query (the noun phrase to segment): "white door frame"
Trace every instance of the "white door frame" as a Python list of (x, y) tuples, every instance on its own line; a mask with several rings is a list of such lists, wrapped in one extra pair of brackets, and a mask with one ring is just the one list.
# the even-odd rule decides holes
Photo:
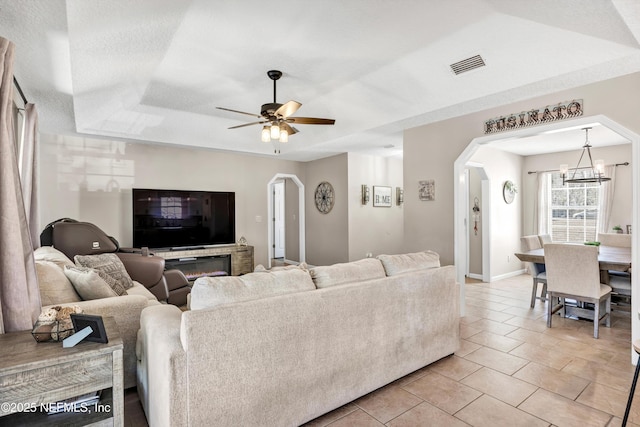
[(274, 253), (273, 247), (274, 241), (272, 220), (274, 216), (273, 201), (273, 185), (276, 181), (288, 178), (292, 180), (298, 187), (299, 193), (298, 217), (299, 221), (299, 262), (301, 263), (306, 261), (305, 248), (305, 212), (304, 185), (297, 176), (293, 174), (277, 173), (268, 183), (267, 187), (268, 209), (268, 217), (269, 221), (268, 232), (268, 268), (271, 268), (271, 263)]
[[(640, 136), (632, 131), (603, 115), (595, 115), (541, 125), (474, 138), (456, 160), (454, 166), (454, 263), (456, 267), (456, 278), (460, 287), (461, 309), (461, 316), (464, 316), (465, 298), (464, 286), (467, 246), (464, 223), (466, 216), (464, 209), (466, 205), (465, 196), (465, 171), (466, 165), (480, 146), (496, 140), (528, 137), (545, 132), (555, 131), (570, 127), (581, 127), (597, 122), (607, 127), (621, 135), (632, 143), (632, 156), (631, 160), (633, 189), (632, 206), (632, 229), (637, 230), (640, 220), (639, 216), (640, 212), (640, 188), (638, 184), (640, 178), (640, 147)], [(632, 302), (631, 313), (638, 313), (640, 293), (636, 291), (640, 285), (640, 280), (637, 274), (632, 276)], [(640, 265), (640, 233), (631, 234), (632, 246), (632, 265)], [(640, 317), (632, 315), (632, 342), (640, 337)], [(638, 357), (630, 344), (630, 351), (632, 360), (635, 364)]]
[(465, 197), (467, 204), (465, 211), (467, 216), (465, 221), (466, 227), (465, 233), (467, 237), (466, 244), (466, 261), (465, 274), (469, 274), (469, 248), (470, 232), (469, 230), (471, 218), (469, 200), (469, 193), (468, 170), (472, 168), (477, 171), (481, 181), (481, 197), (480, 226), (482, 230), (482, 281), (489, 283), (491, 278), (490, 261), (490, 247), (491, 223), (490, 219), (491, 207), (490, 181), (483, 164), (474, 162), (467, 162), (465, 170)]
[[(274, 214), (272, 220), (272, 225), (274, 229), (274, 258), (285, 258), (286, 246), (286, 227), (285, 223), (286, 219), (285, 208), (285, 180), (278, 180), (272, 184), (274, 192)], [(277, 221), (276, 214), (280, 210), (281, 221)], [(277, 192), (275, 191), (277, 187), (281, 188), (280, 195), (276, 197)], [(280, 249), (278, 243), (280, 243)]]

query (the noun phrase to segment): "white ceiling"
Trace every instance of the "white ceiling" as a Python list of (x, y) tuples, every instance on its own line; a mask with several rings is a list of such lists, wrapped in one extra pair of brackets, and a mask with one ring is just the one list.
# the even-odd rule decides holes
[[(282, 0), (269, 5), (263, 1), (161, 0), (0, 0), (0, 34), (17, 44), (14, 71), (28, 99), (38, 105), (42, 133), (77, 134), (273, 155), (274, 145), (260, 142), (260, 126), (226, 129), (256, 119), (215, 109), (219, 106), (259, 114), (261, 104), (273, 101), (272, 83), (265, 73), (272, 68), (284, 71), (278, 83), (278, 103), (293, 99), (304, 104), (294, 116), (335, 118), (335, 126), (295, 125), (301, 131), (284, 144), (277, 144), (283, 159), (306, 161), (348, 151), (381, 155), (401, 154), (403, 129), (614, 77), (640, 70), (640, 2), (633, 0), (402, 0), (385, 2), (366, 0)], [(485, 59), (486, 67), (456, 76), (450, 71), (449, 64), (479, 54)]]

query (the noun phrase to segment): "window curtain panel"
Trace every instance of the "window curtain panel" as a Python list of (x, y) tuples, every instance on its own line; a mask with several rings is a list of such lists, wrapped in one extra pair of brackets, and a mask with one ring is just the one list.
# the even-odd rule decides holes
[(39, 236), (40, 229), (38, 221), (39, 214), (37, 200), (37, 159), (36, 155), (38, 120), (38, 113), (35, 105), (29, 102), (25, 107), (25, 115), (23, 137), (19, 159), (21, 185), (23, 196), (24, 206), (28, 221), (32, 247), (34, 249), (40, 247)]
[(617, 167), (614, 165), (609, 165), (605, 167), (604, 172), (605, 176), (612, 179), (601, 184), (599, 202), (599, 214), (598, 233), (607, 233), (610, 229), (609, 225), (615, 191), (615, 176)]
[(15, 142), (12, 111), (13, 105), (13, 72), (14, 44), (8, 40), (0, 37), (0, 333), (31, 329), (40, 312), (40, 300), (30, 235), (24, 207)]
[(537, 217), (537, 228), (538, 226), (537, 234), (541, 235), (544, 234), (552, 234), (549, 225), (549, 208), (550, 204), (549, 195), (549, 190), (551, 182), (551, 172), (537, 172), (537, 211), (536, 209)]

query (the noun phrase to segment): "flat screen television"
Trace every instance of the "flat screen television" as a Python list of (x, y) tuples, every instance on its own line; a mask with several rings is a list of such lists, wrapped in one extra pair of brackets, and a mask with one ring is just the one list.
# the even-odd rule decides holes
[(188, 248), (235, 243), (235, 192), (192, 191), (153, 189), (134, 189), (132, 190), (133, 204), (133, 247), (163, 248)]

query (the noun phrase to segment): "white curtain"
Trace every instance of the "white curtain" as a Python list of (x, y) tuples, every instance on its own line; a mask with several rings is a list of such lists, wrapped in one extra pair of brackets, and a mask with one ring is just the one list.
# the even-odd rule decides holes
[(611, 211), (612, 209), (615, 190), (615, 176), (617, 167), (614, 165), (605, 166), (604, 172), (606, 177), (611, 177), (610, 181), (603, 182), (600, 189), (599, 206), (599, 218), (598, 233), (607, 233), (610, 228), (609, 224)]
[(36, 106), (29, 102), (25, 107), (25, 115), (23, 137), (20, 154), (20, 176), (22, 187), (24, 206), (28, 221), (32, 245), (34, 249), (40, 246), (39, 239), (39, 232), (37, 194), (37, 162), (36, 153), (37, 139), (38, 117)]
[(16, 145), (14, 135), (13, 110), (13, 74), (14, 44), (8, 40), (0, 37), (0, 333), (31, 329), (40, 312), (40, 297), (27, 218), (25, 212), (19, 173)]
[(548, 234), (552, 234), (549, 225), (549, 214), (548, 216), (550, 202), (548, 189), (550, 184), (551, 176), (551, 172), (537, 172), (537, 191), (538, 195), (537, 200), (537, 228), (538, 226), (537, 234), (541, 235)]

